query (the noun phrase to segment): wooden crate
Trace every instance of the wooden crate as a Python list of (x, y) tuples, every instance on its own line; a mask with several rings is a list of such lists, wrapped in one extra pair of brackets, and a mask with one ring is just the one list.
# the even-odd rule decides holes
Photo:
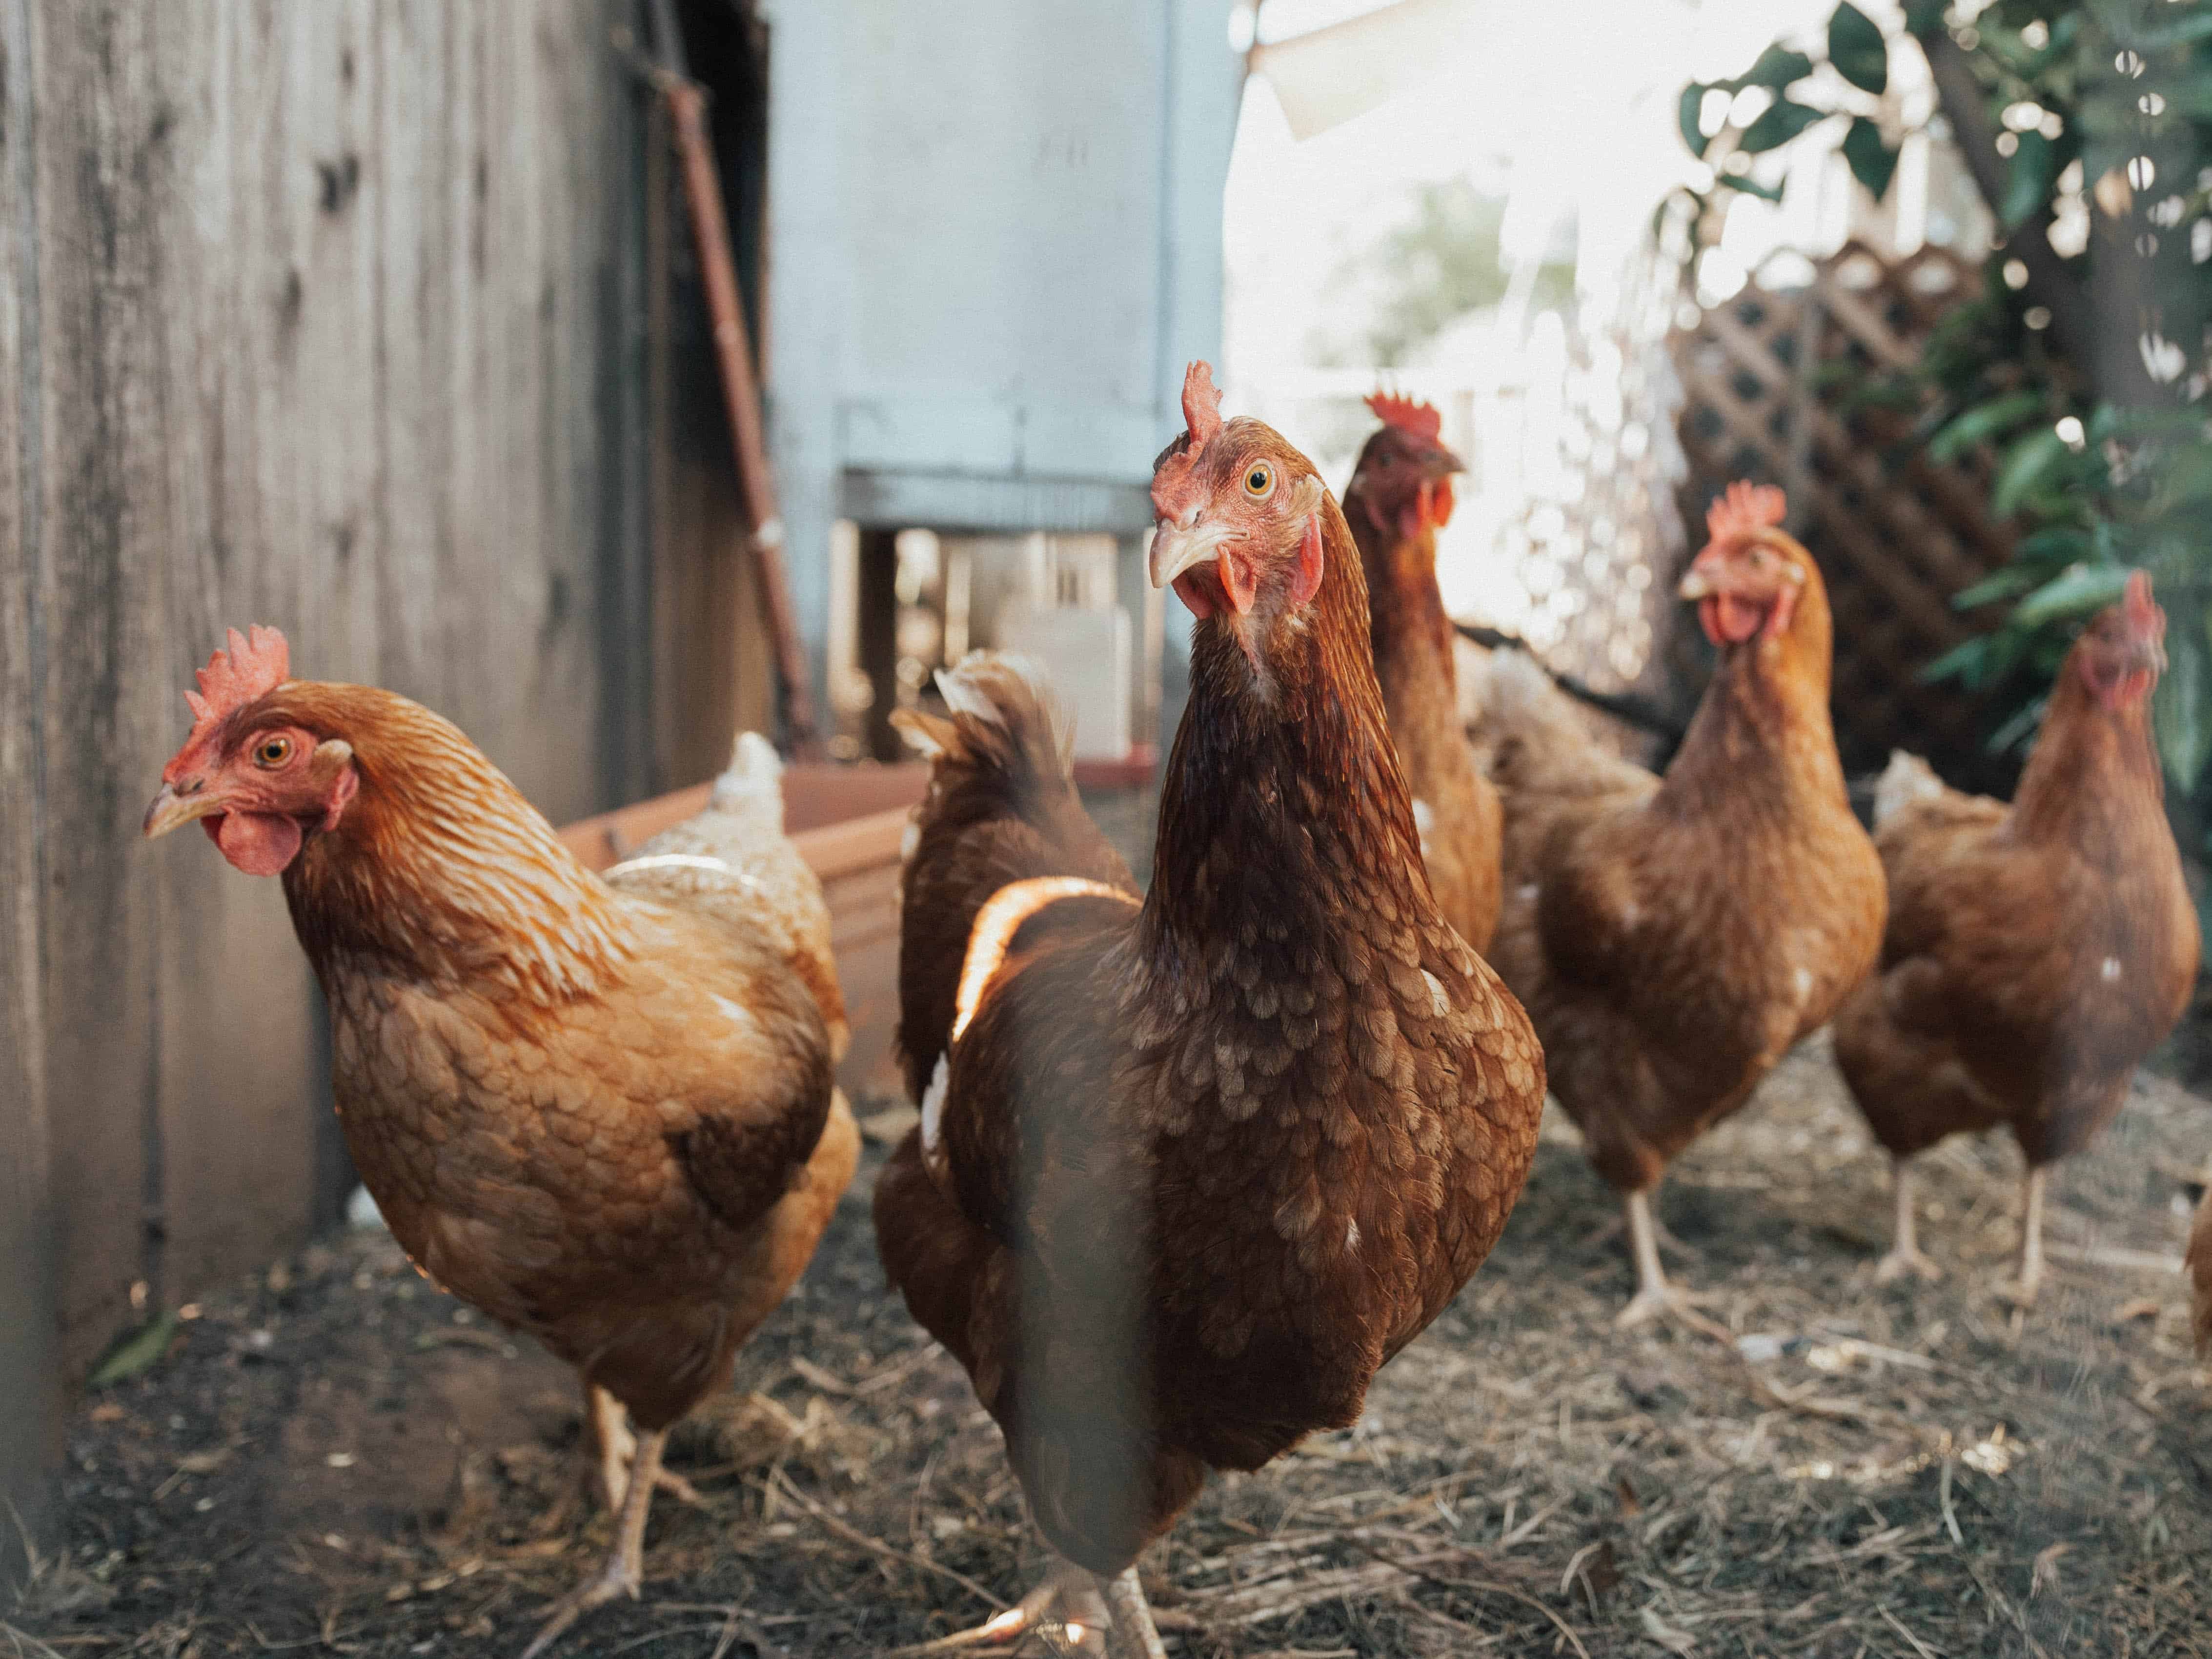
[[(2014, 535), (1986, 516), (1990, 458), (1977, 453), (1948, 467), (1934, 465), (1911, 437), (1910, 411), (1849, 409), (1832, 386), (1838, 368), (1876, 372), (1911, 367), (1938, 320), (1973, 291), (1978, 273), (1946, 250), (1930, 247), (1893, 263), (1856, 241), (1814, 266), (1811, 283), (1794, 289), (1750, 284), (1670, 342), (1686, 393), (1677, 423), (1689, 471), (1679, 493), (1684, 519), (1701, 527), (1705, 505), (1735, 478), (1782, 485), (1790, 499), (1790, 528), (1820, 562), (1836, 616), (1836, 657), (1832, 707), (1846, 770), (1856, 774), (1880, 769), (1893, 746), (1926, 754), (1949, 779), (1977, 787), (2008, 787), (2012, 769), (1985, 750), (1991, 715), (1981, 699), (1917, 678), (1923, 665), (1978, 629), (1950, 607), (1950, 597), (2008, 559)], [(1679, 630), (1678, 650), (1695, 630)]]

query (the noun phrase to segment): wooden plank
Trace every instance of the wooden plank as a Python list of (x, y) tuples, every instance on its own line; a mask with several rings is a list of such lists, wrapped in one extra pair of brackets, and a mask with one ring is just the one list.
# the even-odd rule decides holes
[(608, 45), (605, 10), (501, 0), (466, 7), (100, 0), (1, 0), (40, 112), (34, 170), (6, 199), (39, 234), (9, 296), (41, 295), (34, 349), (18, 359), (19, 399), (46, 416), (18, 444), (39, 522), (30, 601), (48, 644), (32, 690), (46, 738), (34, 766), (45, 804), (43, 1055), (46, 1076), (69, 1079), (66, 1126), (50, 1158), (64, 1358), (79, 1370), (128, 1316), (132, 1285), (173, 1302), (285, 1248), (305, 1230), (333, 1174), (315, 1002), (276, 884), (237, 877), (194, 837), (143, 848), (137, 817), (186, 723), (178, 695), (227, 625), (265, 619), (287, 628), (301, 673), (392, 685), (454, 717), (533, 799), (571, 817), (608, 799), (609, 758), (646, 752), (639, 697), (602, 694), (601, 659), (643, 658), (641, 607), (616, 592), (634, 573), (643, 487), (621, 427), (622, 170), (610, 162), (635, 145), (635, 88)]
[[(927, 766), (915, 762), (893, 766), (847, 767), (819, 763), (787, 764), (784, 776), (786, 830), (796, 836), (801, 832), (896, 809), (901, 814), (921, 799), (927, 781)], [(702, 784), (570, 823), (559, 832), (564, 843), (588, 868), (604, 869), (623, 858), (652, 836), (697, 813), (705, 806), (712, 786)]]
[(167, 537), (160, 416), (154, 381), (163, 344), (144, 300), (160, 278), (148, 194), (133, 182), (133, 160), (161, 154), (149, 131), (150, 56), (135, 37), (128, 6), (40, 0), (31, 64), (38, 104), (33, 197), (37, 218), (39, 476), (40, 531), (37, 601), (45, 636), (42, 766), (46, 1071), (57, 1085), (49, 1104), (69, 1130), (52, 1147), (58, 1324), (64, 1362), (77, 1374), (129, 1316), (131, 1285), (156, 1273), (143, 1223), (159, 1193), (159, 1146), (154, 1096), (159, 920), (155, 866), (137, 845), (137, 820), (175, 720), (154, 697), (167, 656), (159, 550)]
[[(0, 816), (0, 1085), (8, 1103), (0, 1109), (0, 1492), (36, 1538), (46, 1534), (49, 1474), (62, 1454), (61, 1402), (54, 1352), (55, 1316), (48, 1117), (41, 1016), (40, 902), (40, 785), (35, 574), (40, 562), (41, 499), (30, 486), (40, 413), (30, 349), (37, 338), (39, 293), (31, 185), (35, 110), (31, 87), (30, 19), (23, 0), (0, 0), (0, 800), (9, 804)], [(10, 1527), (0, 1539), (0, 1588), (21, 1582), (23, 1541)]]

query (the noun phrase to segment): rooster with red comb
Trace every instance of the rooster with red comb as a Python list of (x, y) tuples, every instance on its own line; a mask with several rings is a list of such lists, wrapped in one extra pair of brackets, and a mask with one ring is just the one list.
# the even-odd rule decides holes
[(1441, 441), (1441, 417), (1433, 405), (1378, 393), (1366, 401), (1382, 423), (1366, 442), (1346, 489), (1346, 516), (1364, 562), (1370, 604), (1370, 639), (1390, 731), (1405, 770), (1431, 883), (1444, 915), (1477, 951), (1487, 951), (1501, 902), (1502, 809), (1495, 788), (1477, 768), (1459, 718), (1454, 628), (1443, 607), (1436, 573), (1437, 535), (1453, 511), (1452, 480), (1463, 464)]
[(149, 839), (197, 820), (239, 871), (281, 878), (293, 921), (331, 1009), (334, 1097), (352, 1159), (397, 1239), (420, 1269), (453, 1293), (575, 1364), (583, 1385), (591, 1472), (618, 1520), (605, 1565), (553, 1609), (525, 1656), (538, 1655), (586, 1610), (640, 1590), (645, 1524), (657, 1488), (689, 1489), (659, 1466), (667, 1430), (729, 1378), (735, 1353), (803, 1270), (855, 1165), (858, 1129), (830, 1079), (846, 1031), (820, 888), (783, 836), (780, 762), (763, 739), (747, 733), (705, 809), (601, 878), (583, 868), (512, 785), (459, 729), (416, 702), (377, 688), (292, 679), (284, 636), (258, 627), (216, 653), (187, 696), (195, 720), (145, 816)]

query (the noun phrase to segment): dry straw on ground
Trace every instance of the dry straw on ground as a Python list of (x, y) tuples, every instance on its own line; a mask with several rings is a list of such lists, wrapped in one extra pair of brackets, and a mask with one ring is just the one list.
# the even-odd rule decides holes
[[(2178, 1205), (2212, 1146), (2212, 1113), (2171, 1085), (2146, 1080), (2112, 1135), (2060, 1175), (2051, 1224), (2056, 1281), (2025, 1318), (1993, 1293), (2012, 1243), (2017, 1157), (2004, 1142), (1953, 1144), (1927, 1161), (1924, 1243), (1951, 1268), (1942, 1285), (1875, 1287), (1869, 1271), (1887, 1226), (1886, 1172), (1817, 1046), (1787, 1063), (1751, 1110), (1692, 1151), (1666, 1188), (1661, 1212), (1695, 1255), (1674, 1264), (1739, 1341), (1611, 1328), (1630, 1283), (1606, 1195), (1558, 1124), (1498, 1255), (1438, 1324), (1382, 1375), (1364, 1420), (1255, 1476), (1220, 1480), (1144, 1569), (1171, 1650), (1187, 1655), (1893, 1656), (2212, 1656), (2212, 1413), (2185, 1340)], [(379, 1236), (313, 1250), (197, 1310), (161, 1364), (90, 1402), (72, 1430), (64, 1545), (0, 1630), (0, 1656), (333, 1653), (386, 1656), (504, 1652), (601, 1543), (606, 1522), (574, 1496), (568, 1374), (433, 1292)], [(920, 1338), (874, 1264), (864, 1197), (878, 1147), (802, 1290), (742, 1358), (737, 1389), (682, 1435), (678, 1455), (706, 1503), (656, 1510), (646, 1601), (599, 1614), (563, 1651), (670, 1659), (793, 1659), (919, 1650), (1018, 1595), (1041, 1563), (995, 1436), (953, 1362)]]

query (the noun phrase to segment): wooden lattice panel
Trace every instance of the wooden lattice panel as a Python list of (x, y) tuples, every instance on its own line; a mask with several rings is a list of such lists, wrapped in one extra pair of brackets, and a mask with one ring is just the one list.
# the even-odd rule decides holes
[[(1949, 597), (2007, 560), (2011, 532), (1986, 518), (1989, 458), (1977, 454), (1949, 467), (1929, 463), (1904, 410), (1847, 408), (1835, 386), (1858, 378), (1832, 372), (1909, 368), (1938, 319), (1972, 293), (1977, 273), (1947, 251), (1928, 247), (1895, 264), (1856, 242), (1816, 265), (1808, 286), (1773, 289), (1754, 282), (1670, 340), (1685, 394), (1677, 428), (1689, 469), (1679, 500), (1685, 520), (1701, 525), (1705, 505), (1734, 478), (1781, 484), (1790, 498), (1790, 526), (1820, 563), (1836, 617), (1835, 720), (1846, 769), (1855, 774), (1878, 769), (1893, 746), (1926, 754), (1948, 777), (1980, 787), (2002, 787), (2008, 768), (1987, 752), (1988, 709), (1954, 686), (1921, 684), (1918, 671), (1976, 629), (1950, 607)], [(1695, 633), (1678, 630), (1679, 652)]]

